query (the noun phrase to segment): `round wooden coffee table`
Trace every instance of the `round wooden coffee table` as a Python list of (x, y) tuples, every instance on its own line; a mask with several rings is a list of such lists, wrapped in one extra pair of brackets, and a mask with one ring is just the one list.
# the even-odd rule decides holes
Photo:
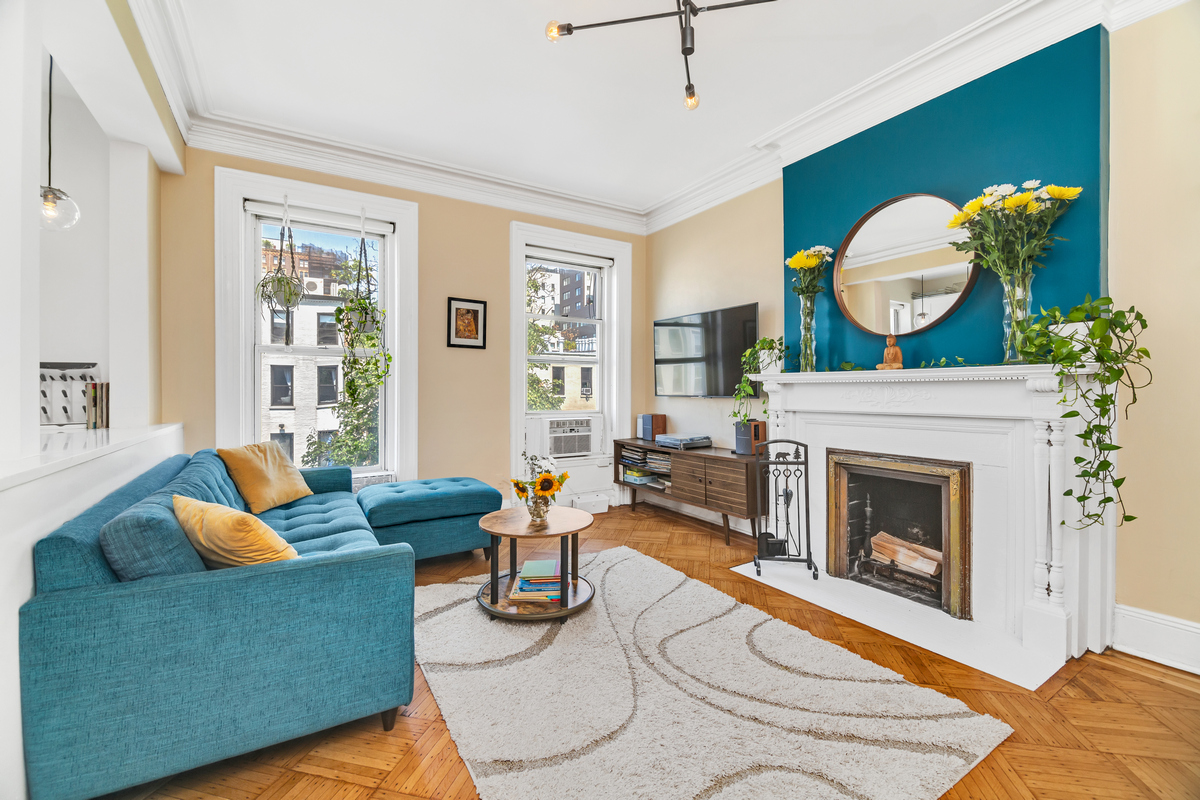
[[(594, 595), (594, 587), (578, 573), (579, 550), (578, 533), (592, 525), (594, 520), (592, 514), (573, 507), (550, 506), (545, 523), (533, 524), (526, 508), (518, 507), (489, 513), (480, 519), (480, 528), (491, 535), (491, 580), (480, 587), (477, 596), (478, 603), (493, 616), (526, 620), (563, 618), (579, 611), (589, 603)], [(513, 601), (509, 596), (518, 579), (517, 554), (517, 539), (560, 538), (561, 592), (560, 601)], [(510, 540), (509, 572), (504, 575), (499, 574), (500, 545), (502, 537)]]

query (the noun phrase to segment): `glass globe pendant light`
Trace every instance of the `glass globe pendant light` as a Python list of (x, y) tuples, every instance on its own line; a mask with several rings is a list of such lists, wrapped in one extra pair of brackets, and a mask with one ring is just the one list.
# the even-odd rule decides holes
[[(80, 219), (80, 208), (65, 192), (50, 185), (43, 185), (41, 189), (41, 226), (46, 229), (61, 231), (71, 229)], [(48, 105), (48, 157), (47, 184), (52, 184), (52, 121), (53, 99), (52, 83), (53, 79), (53, 56), (50, 56), (50, 65)]]

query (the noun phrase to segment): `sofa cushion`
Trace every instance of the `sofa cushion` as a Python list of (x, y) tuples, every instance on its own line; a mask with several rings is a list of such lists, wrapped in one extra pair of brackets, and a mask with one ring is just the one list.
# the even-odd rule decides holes
[(380, 547), (377, 541), (369, 531), (361, 530), (353, 530), (299, 542), (294, 546), (301, 559)]
[(204, 571), (205, 566), (186, 536), (175, 517), (172, 498), (176, 494), (206, 502), (217, 503), (241, 511), (246, 511), (246, 507), (221, 461), (213, 450), (203, 450), (195, 454), (175, 478), (104, 525), (99, 536), (101, 548), (110, 567), (121, 581), (137, 580), (141, 578)]
[(479, 480), (467, 477), (457, 477), (372, 485), (364, 488), (358, 493), (358, 501), (372, 527), (376, 528), (419, 521), (486, 513), (501, 509), (502, 493)]
[(369, 525), (353, 494), (349, 492), (326, 492), (305, 497), (256, 516), (294, 546), (299, 543), (340, 533), (354, 531), (365, 532), (374, 539)]
[(36, 592), (41, 593), (94, 585), (119, 582), (107, 560), (100, 545), (100, 530), (104, 525), (136, 503), (162, 487), (176, 477), (189, 461), (188, 455), (177, 455), (162, 462), (113, 492), (87, 510), (35, 544), (33, 556)]
[(207, 503), (175, 494), (173, 501), (176, 517), (192, 545), (208, 568), (215, 569), (266, 563), (297, 558), (297, 552), (272, 529), (253, 515), (213, 503)]
[(252, 513), (259, 514), (271, 509), (313, 494), (301, 474), (276, 441), (267, 441), (241, 447), (220, 449), (216, 452), (224, 463), (240, 494), (248, 505)]

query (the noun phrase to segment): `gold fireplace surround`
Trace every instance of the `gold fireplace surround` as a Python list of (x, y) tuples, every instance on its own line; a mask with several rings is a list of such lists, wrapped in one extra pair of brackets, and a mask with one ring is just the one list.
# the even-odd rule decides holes
[(852, 474), (861, 474), (941, 485), (943, 539), (942, 610), (956, 618), (970, 620), (970, 569), (971, 463), (834, 449), (827, 449), (828, 525), (828, 575), (847, 579), (849, 568), (848, 478)]

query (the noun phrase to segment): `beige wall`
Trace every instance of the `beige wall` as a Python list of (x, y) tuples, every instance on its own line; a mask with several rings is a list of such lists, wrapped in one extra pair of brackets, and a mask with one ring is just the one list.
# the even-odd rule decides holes
[[(214, 445), (214, 167), (221, 166), (407, 200), (419, 203), (419, 416), (418, 469), (421, 477), (468, 475), (505, 488), (509, 474), (509, 223), (515, 220), (630, 242), (633, 246), (633, 319), (644, 318), (645, 238), (367, 182), (189, 148), (184, 176), (162, 174), (162, 421), (183, 421), (188, 452)], [(450, 295), (488, 301), (487, 350), (479, 351), (446, 347), (446, 301)], [(633, 403), (643, 396), (649, 361), (642, 349), (645, 340), (634, 331)]]
[(1200, 394), (1200, 369), (1197, 365), (1195, 306), (1200, 293), (1200, 258), (1195, 240), (1200, 218), (1200, 0), (1192, 1), (1111, 34), (1111, 179), (1109, 272), (1110, 292), (1120, 306), (1136, 305), (1152, 323), (1143, 340), (1153, 355), (1154, 382), (1120, 423), (1120, 470), (1130, 478), (1123, 489), (1129, 512), (1139, 517), (1121, 528), (1118, 535), (1117, 603), (1200, 622), (1200, 524), (1197, 520), (1195, 494), (1200, 482), (1200, 427), (1195, 412)]
[[(780, 287), (783, 265), (783, 225), (782, 180), (778, 180), (646, 237), (646, 256), (648, 264), (646, 317), (641, 330), (634, 330), (634, 342), (649, 341), (653, 320), (754, 302), (759, 302), (759, 336), (780, 336), (783, 332), (783, 298)], [(715, 399), (655, 397), (652, 370), (652, 346), (645, 351), (645, 403), (639, 408), (635, 394), (635, 412), (651, 411), (666, 414), (668, 432), (709, 433), (716, 445), (733, 447), (732, 399)]]

